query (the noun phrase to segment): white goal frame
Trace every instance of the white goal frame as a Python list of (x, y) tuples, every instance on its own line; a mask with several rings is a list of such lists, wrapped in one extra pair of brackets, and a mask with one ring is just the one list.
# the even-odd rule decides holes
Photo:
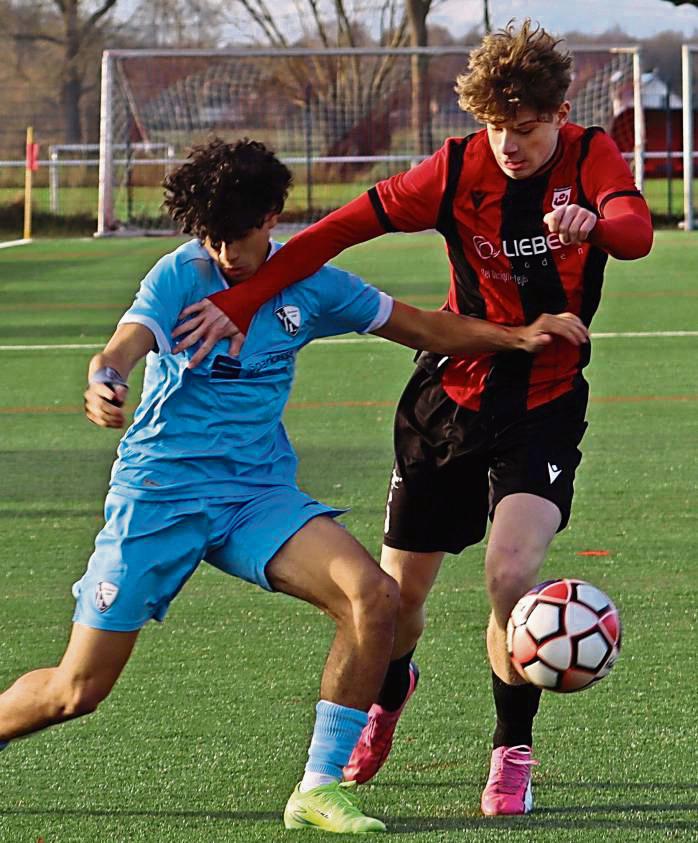
[(694, 76), (693, 71), (693, 58), (698, 52), (698, 44), (683, 44), (682, 49), (682, 98), (683, 120), (683, 188), (684, 210), (684, 230), (689, 231), (694, 230), (695, 218), (693, 203), (693, 192), (694, 160), (695, 152), (694, 148), (693, 89)]
[[(399, 48), (335, 48), (319, 50), (292, 48), (282, 50), (266, 48), (255, 49), (237, 48), (213, 50), (193, 49), (137, 49), (105, 50), (102, 56), (98, 200), (97, 229), (95, 237), (114, 235), (113, 175), (115, 145), (113, 137), (113, 111), (116, 65), (117, 60), (124, 58), (166, 57), (171, 58), (204, 58), (297, 57), (354, 55), (358, 57), (379, 55), (434, 56), (453, 54), (467, 55), (475, 45), (458, 45), (445, 47)], [(632, 74), (634, 117), (634, 134), (633, 151), (625, 156), (633, 160), (635, 177), (638, 188), (642, 191), (644, 182), (645, 126), (642, 104), (642, 74), (640, 49), (634, 45), (611, 45), (595, 46), (570, 44), (565, 46), (573, 53), (623, 53), (632, 55)], [(170, 165), (180, 163), (169, 155), (166, 159), (152, 158), (147, 163)], [(374, 160), (388, 160), (386, 156), (379, 156)], [(285, 163), (295, 163), (292, 159), (284, 158)], [(314, 157), (313, 162), (328, 160)], [(419, 160), (414, 156), (409, 156), (410, 161)], [(372, 160), (370, 155), (364, 160)]]

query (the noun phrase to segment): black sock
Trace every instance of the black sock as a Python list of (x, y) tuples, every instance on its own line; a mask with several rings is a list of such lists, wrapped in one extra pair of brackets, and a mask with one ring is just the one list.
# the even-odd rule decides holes
[(530, 684), (518, 685), (509, 685), (503, 681), (492, 671), (492, 683), (497, 719), (497, 723), (493, 738), (493, 749), (504, 746), (532, 745), (532, 732), (533, 720), (537, 712), (541, 694), (541, 690)]
[(395, 711), (401, 707), (407, 696), (410, 681), (409, 670), (410, 662), (416, 648), (414, 648), (402, 657), (390, 662), (383, 685), (378, 696), (377, 703), (388, 711)]

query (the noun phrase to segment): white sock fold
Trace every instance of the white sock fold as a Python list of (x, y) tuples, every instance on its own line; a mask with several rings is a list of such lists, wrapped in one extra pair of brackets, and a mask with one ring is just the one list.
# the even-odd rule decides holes
[(306, 792), (316, 787), (317, 787), (339, 781), (336, 777), (326, 774), (306, 771), (300, 784), (300, 792)]

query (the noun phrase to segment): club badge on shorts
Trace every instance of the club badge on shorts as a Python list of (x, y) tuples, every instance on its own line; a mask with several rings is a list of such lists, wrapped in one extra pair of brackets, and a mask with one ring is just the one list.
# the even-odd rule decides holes
[(107, 581), (102, 581), (97, 584), (95, 595), (95, 600), (97, 608), (100, 613), (104, 613), (114, 602), (120, 589), (115, 585)]

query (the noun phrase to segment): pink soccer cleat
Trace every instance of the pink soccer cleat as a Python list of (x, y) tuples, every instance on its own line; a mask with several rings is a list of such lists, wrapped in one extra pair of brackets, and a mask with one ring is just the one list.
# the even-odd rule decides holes
[(395, 711), (388, 711), (374, 703), (369, 711), (369, 720), (363, 731), (343, 772), (345, 781), (355, 781), (362, 784), (374, 777), (385, 762), (390, 752), (397, 723), (408, 701), (416, 689), (419, 678), (419, 669), (413, 661), (409, 664), (409, 685), (407, 695), (401, 707)]
[(481, 798), (481, 810), (485, 816), (510, 815), (522, 815), (530, 812), (533, 807), (533, 801), (531, 779), (531, 768), (540, 762), (533, 759), (531, 746), (519, 745), (512, 747), (500, 746), (492, 752), (489, 777)]

